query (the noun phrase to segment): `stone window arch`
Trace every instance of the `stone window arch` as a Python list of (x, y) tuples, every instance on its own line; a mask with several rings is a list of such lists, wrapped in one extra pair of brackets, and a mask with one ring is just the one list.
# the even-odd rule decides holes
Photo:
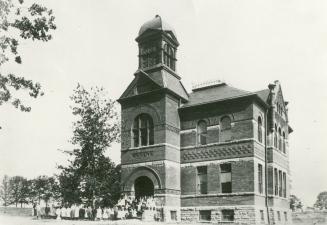
[(257, 128), (258, 136), (258, 140), (261, 144), (263, 140), (262, 135), (262, 119), (260, 115), (258, 118), (258, 130)]
[(223, 116), (220, 121), (220, 128), (221, 126), (220, 135), (220, 139), (222, 142), (231, 141), (232, 137), (231, 128), (231, 122), (232, 122), (230, 117), (228, 116)]
[(200, 120), (197, 125), (197, 141), (198, 145), (203, 145), (207, 144), (207, 122), (203, 120)]
[(134, 121), (132, 129), (132, 137), (133, 135), (132, 142), (132, 146), (135, 147), (146, 146), (155, 144), (154, 143), (154, 128), (153, 121), (152, 117), (148, 114), (142, 113), (135, 118)]

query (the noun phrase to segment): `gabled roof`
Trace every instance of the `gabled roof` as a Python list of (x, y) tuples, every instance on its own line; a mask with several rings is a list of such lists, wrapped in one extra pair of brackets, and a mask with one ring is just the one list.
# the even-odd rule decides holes
[(197, 105), (209, 103), (224, 100), (230, 99), (247, 96), (254, 95), (256, 94), (254, 93), (235, 88), (230, 86), (225, 83), (221, 83), (221, 84), (193, 90), (193, 92), (189, 94), (189, 100), (187, 103), (183, 104), (181, 108), (183, 108)]
[(149, 75), (150, 74), (148, 74), (142, 70), (138, 70), (135, 74), (135, 77), (128, 87), (124, 92), (119, 99), (119, 100), (128, 98), (134, 96), (129, 94), (134, 87), (137, 83), (140, 78), (148, 79), (152, 83), (160, 89), (160, 88), (169, 90), (169, 91), (183, 99), (185, 101), (189, 100), (188, 99), (188, 95), (180, 80), (176, 77), (163, 70), (158, 73)]
[(186, 100), (190, 99), (189, 98), (188, 94), (183, 85), (181, 81), (176, 77), (172, 75), (165, 71), (162, 72), (163, 83), (164, 87), (170, 90), (182, 98), (182, 99)]
[(270, 95), (270, 91), (269, 89), (265, 89), (263, 90), (262, 90), (255, 92), (264, 102), (268, 103), (269, 93)]

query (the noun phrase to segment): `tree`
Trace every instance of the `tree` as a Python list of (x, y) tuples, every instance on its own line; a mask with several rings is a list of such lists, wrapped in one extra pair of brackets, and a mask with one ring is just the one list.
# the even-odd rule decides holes
[[(54, 22), (55, 18), (52, 11), (41, 5), (35, 3), (31, 5), (27, 5), (23, 0), (0, 0), (0, 68), (6, 63), (11, 61), (18, 64), (22, 64), (22, 58), (19, 52), (19, 45), (23, 40), (41, 41), (46, 42), (52, 39), (51, 31), (56, 29), (56, 26)], [(44, 93), (41, 92), (41, 85), (25, 78), (21, 76), (18, 76), (12, 73), (4, 74), (0, 71), (0, 105), (6, 102), (11, 102), (13, 106), (27, 112), (31, 110), (31, 108), (23, 104), (19, 98), (13, 96), (13, 92), (20, 90), (26, 90), (32, 98), (36, 98)]]
[(314, 207), (316, 207), (322, 210), (323, 209), (327, 209), (327, 191), (322, 191), (324, 192), (319, 193), (317, 197), (317, 199), (314, 205)]
[(2, 180), (2, 182), (0, 188), (0, 196), (4, 206), (6, 207), (6, 206), (10, 205), (12, 201), (12, 197), (11, 192), (9, 180), (10, 182), (10, 180), (9, 176), (5, 175)]
[(294, 211), (297, 209), (302, 210), (303, 205), (302, 204), (301, 200), (296, 196), (294, 195), (290, 195), (290, 208), (293, 212)]
[(112, 143), (119, 140), (119, 127), (117, 114), (114, 102), (108, 98), (103, 88), (92, 88), (88, 91), (78, 84), (71, 99), (73, 102), (72, 110), (77, 119), (73, 124), (73, 136), (70, 142), (77, 147), (76, 149), (67, 153), (73, 158), (68, 167), (58, 167), (63, 170), (60, 176), (62, 190), (67, 190), (64, 188), (71, 184), (69, 190), (70, 198), (65, 198), (69, 195), (63, 194), (64, 201), (85, 201), (94, 206), (96, 200), (102, 203), (105, 201), (109, 204), (108, 197), (116, 198), (112, 192), (117, 184), (118, 180), (117, 171), (114, 164), (109, 158), (104, 155), (105, 151), (110, 147)]
[(51, 198), (57, 199), (58, 197), (58, 184), (54, 177), (50, 177), (43, 175), (41, 176), (39, 176), (32, 181), (32, 186), (34, 199), (35, 199), (40, 203), (41, 200), (45, 201), (46, 204), (46, 206)]
[(18, 203), (25, 203), (26, 201), (25, 197), (28, 193), (25, 192), (28, 191), (28, 190), (26, 186), (27, 182), (27, 179), (21, 176), (15, 176), (10, 178), (9, 183), (11, 191), (12, 201), (13, 202), (17, 208)]

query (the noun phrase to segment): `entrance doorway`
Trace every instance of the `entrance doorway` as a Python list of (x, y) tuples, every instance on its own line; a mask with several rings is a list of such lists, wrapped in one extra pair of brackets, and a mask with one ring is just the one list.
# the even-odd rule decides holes
[(153, 196), (154, 194), (154, 185), (151, 179), (145, 176), (142, 176), (136, 179), (134, 184), (135, 194), (136, 199), (141, 198), (139, 197)]

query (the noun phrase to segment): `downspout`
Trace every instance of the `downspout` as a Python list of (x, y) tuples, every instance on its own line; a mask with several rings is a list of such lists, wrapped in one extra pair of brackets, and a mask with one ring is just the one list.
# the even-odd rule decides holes
[(265, 204), (267, 212), (267, 220), (269, 225), (270, 225), (270, 219), (268, 203), (268, 162), (267, 151), (268, 153), (267, 145), (268, 131), (267, 133), (268, 127), (267, 119), (268, 117), (268, 109), (266, 109), (265, 114), (265, 147)]

